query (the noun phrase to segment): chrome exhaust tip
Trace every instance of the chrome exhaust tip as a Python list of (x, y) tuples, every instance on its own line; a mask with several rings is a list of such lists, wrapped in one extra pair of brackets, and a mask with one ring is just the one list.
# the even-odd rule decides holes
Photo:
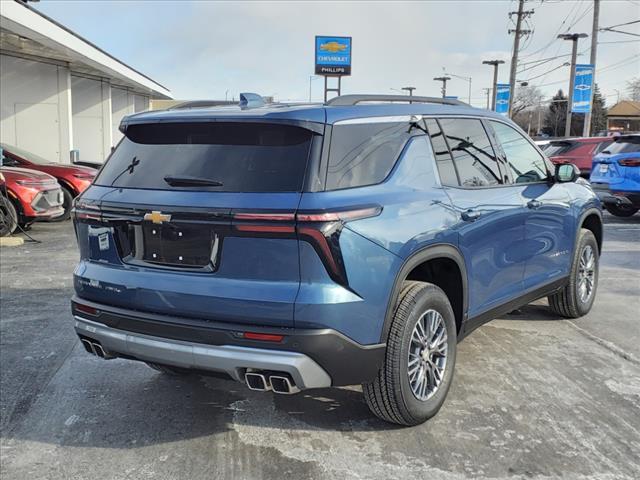
[(294, 394), (299, 392), (300, 390), (293, 382), (290, 378), (286, 376), (273, 375), (269, 377), (269, 379), (272, 388), (275, 393), (284, 394)]
[(94, 343), (92, 344), (97, 356), (103, 358), (103, 359), (107, 358), (107, 356), (103, 348), (100, 344), (96, 343)]
[(271, 386), (265, 375), (259, 373), (253, 372), (246, 372), (245, 375), (245, 381), (247, 385), (250, 390), (259, 391), (267, 391), (271, 390)]
[(81, 338), (81, 342), (87, 352), (93, 355), (96, 355), (96, 353), (91, 342), (90, 341), (83, 338)]

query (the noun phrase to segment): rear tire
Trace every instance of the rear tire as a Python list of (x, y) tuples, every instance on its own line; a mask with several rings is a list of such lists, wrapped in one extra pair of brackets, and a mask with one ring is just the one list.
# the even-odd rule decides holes
[(562, 290), (548, 297), (549, 306), (556, 314), (568, 318), (577, 318), (589, 313), (595, 299), (597, 287), (599, 254), (598, 245), (594, 235), (590, 230), (580, 229), (578, 241), (575, 249), (569, 282)]
[(167, 375), (176, 376), (185, 376), (191, 374), (191, 371), (188, 369), (177, 367), (148, 362), (146, 363), (149, 367), (157, 371)]
[(12, 202), (1, 194), (0, 196), (0, 237), (5, 237), (11, 235), (16, 229), (18, 224), (17, 222), (18, 214)]
[(630, 217), (637, 213), (639, 209), (631, 206), (607, 205), (606, 210), (613, 215), (620, 217)]
[(456, 358), (457, 336), (454, 314), (446, 294), (436, 285), (420, 282), (409, 282), (403, 286), (387, 339), (387, 349), (384, 363), (375, 379), (369, 383), (363, 384), (363, 392), (366, 403), (374, 414), (387, 422), (410, 426), (422, 423), (436, 414), (443, 404), (452, 381)]

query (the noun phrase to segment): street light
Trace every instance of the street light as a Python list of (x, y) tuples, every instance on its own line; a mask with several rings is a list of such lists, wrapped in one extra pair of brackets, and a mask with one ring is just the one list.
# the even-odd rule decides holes
[(568, 40), (572, 41), (571, 72), (570, 71), (569, 100), (567, 110), (565, 130), (565, 137), (569, 137), (570, 135), (572, 116), (572, 108), (574, 89), (576, 64), (577, 50), (577, 44), (579, 39), (588, 37), (588, 35), (584, 33), (576, 34), (577, 33), (570, 34), (561, 34), (556, 37), (559, 39)]
[(433, 80), (442, 82), (442, 86), (441, 90), (442, 94), (442, 98), (446, 98), (446, 82), (451, 79), (449, 76), (443, 76), (439, 77), (434, 77)]
[(454, 77), (459, 78), (468, 82), (469, 83), (468, 96), (468, 102), (470, 106), (471, 104), (471, 99), (472, 81), (472, 77), (461, 76), (447, 72), (443, 72), (447, 75)]
[(492, 88), (493, 94), (491, 107), (494, 112), (496, 108), (496, 93), (498, 73), (498, 65), (506, 63), (502, 60), (486, 60), (481, 63), (488, 65), (492, 65), (494, 67), (494, 71)]

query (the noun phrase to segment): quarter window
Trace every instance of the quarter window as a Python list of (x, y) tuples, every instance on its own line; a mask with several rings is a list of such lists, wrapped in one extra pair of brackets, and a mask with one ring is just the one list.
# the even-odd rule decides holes
[(337, 124), (333, 127), (330, 150), (326, 184), (326, 190), (332, 190), (356, 187), (376, 184), (382, 182), (389, 174), (396, 162), (405, 144), (410, 137), (409, 127), (407, 123), (387, 122), (381, 123), (366, 122), (360, 123)]
[(513, 128), (505, 124), (494, 121), (490, 121), (497, 139), (505, 155), (508, 165), (515, 183), (526, 183), (543, 181), (547, 178), (548, 174), (544, 159), (525, 137)]
[(497, 158), (480, 120), (472, 119), (440, 119), (439, 121), (453, 156), (456, 169), (462, 186), (469, 187), (478, 187), (495, 185), (503, 183)]

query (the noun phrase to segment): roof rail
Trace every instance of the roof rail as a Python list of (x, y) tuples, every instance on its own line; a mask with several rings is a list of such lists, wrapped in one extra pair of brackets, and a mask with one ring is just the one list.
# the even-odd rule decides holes
[(205, 108), (212, 107), (237, 105), (236, 101), (209, 100), (208, 100), (196, 100), (192, 101), (187, 101), (180, 103), (168, 108), (167, 110), (180, 110), (184, 109)]
[(359, 103), (368, 102), (388, 102), (423, 103), (429, 103), (451, 105), (467, 105), (467, 104), (458, 100), (445, 98), (415, 96), (376, 94), (354, 94), (352, 95), (344, 95), (335, 97), (326, 102), (326, 105), (333, 106), (353, 106)]

